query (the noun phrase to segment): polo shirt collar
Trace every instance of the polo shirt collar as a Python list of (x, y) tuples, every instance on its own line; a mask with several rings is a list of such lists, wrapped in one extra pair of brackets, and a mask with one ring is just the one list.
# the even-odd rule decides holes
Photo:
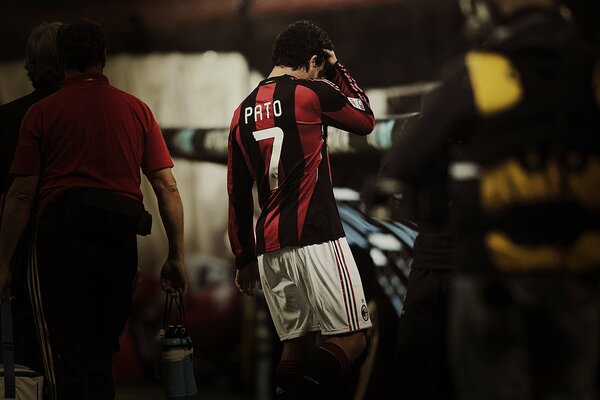
[(60, 86), (63, 87), (78, 84), (91, 84), (108, 85), (109, 82), (107, 77), (101, 73), (93, 72), (87, 73), (78, 73), (65, 78), (61, 83)]

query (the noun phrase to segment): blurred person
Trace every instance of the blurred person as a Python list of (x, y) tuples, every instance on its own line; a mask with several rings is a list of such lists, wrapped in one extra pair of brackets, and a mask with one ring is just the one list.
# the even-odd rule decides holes
[[(333, 126), (361, 135), (369, 134), (374, 126), (374, 117), (367, 97), (337, 58), (327, 33), (309, 21), (295, 21), (280, 33), (275, 41), (272, 56), (273, 70), (241, 104), (234, 113), (229, 137), (228, 180), (229, 208), (229, 235), (236, 262), (237, 271), (235, 283), (241, 292), (253, 297), (259, 280), (265, 295), (276, 330), (284, 346), (276, 373), (277, 394), (279, 398), (299, 399), (312, 398), (329, 398), (329, 392), (340, 388), (335, 386), (349, 366), (365, 349), (365, 329), (371, 326), (359, 273), (345, 238), (333, 193), (327, 149), (327, 125)], [(252, 188), (256, 181), (261, 209), (254, 234)], [(318, 331), (324, 339), (321, 345), (315, 348)], [(322, 74), (330, 80), (318, 79)]]
[(442, 161), (446, 167), (453, 222), (458, 248), (457, 263), (460, 267), (452, 283), (450, 311), (450, 359), (460, 399), (595, 399), (600, 333), (600, 234), (598, 226), (600, 206), (600, 66), (597, 50), (585, 43), (565, 8), (554, 0), (462, 0), (460, 4), (474, 48), (449, 68), (440, 90), (428, 101), (419, 128), (402, 136), (393, 150), (393, 175), (412, 182), (427, 182), (430, 164)]
[[(450, 202), (448, 193), (445, 161), (442, 156), (422, 167), (420, 179), (413, 181), (396, 182), (388, 180), (394, 175), (398, 159), (397, 149), (388, 153), (382, 163), (377, 185), (392, 185), (401, 190), (403, 198), (401, 217), (417, 223), (418, 234), (413, 247), (413, 260), (411, 264), (403, 307), (398, 326), (398, 335), (395, 359), (395, 388), (409, 399), (451, 399), (455, 398), (449, 364), (447, 343), (449, 298), (450, 283), (455, 271), (455, 241), (449, 218)], [(429, 131), (421, 131), (421, 140), (428, 140)]]
[(169, 254), (161, 272), (163, 289), (172, 293), (184, 294), (187, 282), (183, 250), (183, 211), (176, 183), (171, 171), (173, 164), (158, 125), (149, 108), (138, 99), (109, 85), (108, 80), (102, 73), (106, 59), (106, 40), (100, 25), (84, 20), (60, 26), (57, 37), (58, 50), (67, 75), (59, 90), (31, 107), (25, 116), (11, 171), (14, 181), (8, 193), (0, 231), (0, 288), (6, 296), (10, 288), (9, 263), (32, 209), (35, 217), (28, 269), (28, 282), (45, 368), (48, 399), (114, 399), (112, 357), (119, 347), (119, 338), (127, 320), (138, 266), (136, 234), (150, 234), (150, 219), (143, 206), (140, 188), (140, 168), (149, 179), (156, 195), (169, 243)]
[[(9, 172), (16, 148), (21, 125), (23, 118), (30, 106), (58, 90), (60, 81), (64, 78), (64, 68), (60, 65), (56, 43), (56, 36), (61, 22), (43, 22), (32, 31), (27, 42), (25, 68), (34, 91), (9, 103), (0, 106), (0, 219), (3, 211), (3, 201), (13, 180)], [(36, 371), (42, 371), (43, 367), (40, 355), (38, 350), (32, 313), (26, 289), (25, 276), (29, 234), (25, 234), (15, 250), (10, 267), (13, 274), (13, 278), (11, 294), (14, 298), (13, 303), (13, 324), (15, 344), (15, 360), (17, 364), (25, 365)]]

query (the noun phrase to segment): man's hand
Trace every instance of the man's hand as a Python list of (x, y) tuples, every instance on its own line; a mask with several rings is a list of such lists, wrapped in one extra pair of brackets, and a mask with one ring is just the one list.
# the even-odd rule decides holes
[(5, 298), (10, 298), (10, 292), (11, 274), (10, 269), (7, 267), (0, 267), (0, 293), (2, 298), (7, 299)]
[(162, 290), (174, 296), (185, 295), (187, 288), (187, 274), (185, 265), (183, 261), (178, 259), (167, 259), (162, 268), (160, 276), (161, 276), (161, 286)]
[(242, 269), (237, 269), (235, 280), (235, 284), (239, 291), (251, 297), (255, 296), (257, 285), (259, 281), (259, 274), (258, 265), (256, 261), (249, 264)]
[(333, 66), (337, 61), (337, 60), (334, 50), (324, 49), (324, 51), (327, 56), (327, 60), (328, 64)]

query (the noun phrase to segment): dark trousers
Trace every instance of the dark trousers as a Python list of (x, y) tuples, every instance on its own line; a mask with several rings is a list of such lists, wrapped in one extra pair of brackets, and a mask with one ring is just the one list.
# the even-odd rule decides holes
[(600, 288), (598, 275), (578, 276), (555, 273), (534, 275), (474, 276), (464, 275), (456, 277), (452, 291), (452, 308), (450, 328), (450, 346), (453, 369), (461, 399), (472, 400), (519, 400), (550, 399), (595, 400), (599, 394), (594, 394), (596, 385), (600, 337)]
[(34, 320), (29, 297), (26, 280), (28, 256), (28, 251), (30, 246), (31, 226), (28, 226), (12, 257), (11, 268), (12, 279), (11, 281), (12, 313), (14, 348), (14, 359), (16, 364), (24, 365), (37, 372), (43, 372), (43, 365), (41, 356), (38, 347), (38, 343)]
[(448, 366), (447, 349), (448, 292), (452, 271), (448, 270), (421, 269), (415, 259), (408, 280), (407, 293), (405, 299), (403, 313), (400, 319), (398, 329), (398, 340), (396, 360), (397, 372), (397, 391), (403, 398), (425, 400), (432, 399), (454, 399), (450, 371)]
[(137, 247), (135, 234), (111, 232), (91, 232), (83, 228), (70, 225), (59, 213), (40, 218), (35, 230), (28, 272), (28, 284), (33, 296), (33, 308), (45, 364), (45, 379), (48, 384), (46, 394), (49, 399), (114, 399), (114, 388), (112, 366), (113, 353), (119, 349), (119, 338), (124, 328), (131, 306), (132, 290), (137, 268)]

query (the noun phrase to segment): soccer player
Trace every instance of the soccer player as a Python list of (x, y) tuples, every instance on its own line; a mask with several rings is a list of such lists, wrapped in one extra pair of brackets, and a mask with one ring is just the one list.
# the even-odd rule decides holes
[[(334, 54), (332, 42), (324, 31), (310, 21), (298, 21), (289, 25), (276, 39), (272, 56), (273, 70), (241, 104), (235, 111), (230, 128), (228, 165), (229, 235), (238, 268), (235, 283), (241, 292), (253, 296), (260, 279), (276, 330), (284, 345), (276, 376), (279, 398), (324, 398), (336, 381), (365, 348), (364, 330), (371, 326), (360, 277), (345, 237), (333, 194), (327, 146), (327, 126), (331, 125), (361, 135), (369, 134), (374, 126), (374, 117), (367, 97)], [(253, 205), (252, 188), (255, 181), (257, 185), (261, 213), (256, 224), (256, 241), (253, 226)], [(314, 345), (318, 331), (325, 338), (309, 359), (307, 355)], [(322, 74), (330, 80), (318, 79)]]

